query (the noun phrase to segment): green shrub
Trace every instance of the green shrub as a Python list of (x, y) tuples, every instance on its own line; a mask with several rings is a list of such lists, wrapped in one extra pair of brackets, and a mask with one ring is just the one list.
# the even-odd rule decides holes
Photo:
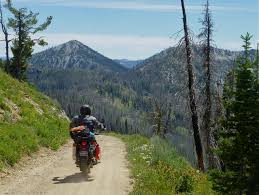
[(22, 155), (27, 154), (27, 155), (37, 150), (38, 148), (38, 142), (36, 138), (36, 137), (31, 130), (31, 129), (25, 127), (21, 124), (16, 124), (14, 125), (0, 125), (0, 130), (1, 128), (0, 135), (0, 161), (5, 165), (13, 165), (20, 159)]
[(188, 175), (185, 175), (180, 177), (176, 187), (176, 192), (192, 192), (194, 188), (194, 182), (192, 177)]

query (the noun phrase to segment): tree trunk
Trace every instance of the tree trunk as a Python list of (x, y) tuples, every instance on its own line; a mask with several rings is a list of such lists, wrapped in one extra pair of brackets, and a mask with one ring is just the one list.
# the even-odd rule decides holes
[(170, 129), (170, 124), (172, 113), (172, 107), (171, 103), (169, 103), (169, 107), (168, 110), (169, 108), (167, 115), (166, 123), (165, 124), (164, 131), (163, 135), (166, 135)]
[(5, 35), (5, 44), (6, 54), (6, 58), (5, 71), (8, 72), (9, 72), (10, 63), (9, 52), (9, 45), (8, 32), (6, 32)]
[(5, 71), (8, 72), (9, 72), (10, 61), (9, 54), (9, 44), (10, 40), (8, 38), (9, 35), (8, 34), (7, 28), (4, 22), (3, 15), (3, 13), (1, 1), (0, 2), (0, 20), (2, 31), (4, 35), (5, 39), (4, 38), (5, 43), (6, 57)]
[[(214, 148), (218, 148), (219, 134), (219, 128), (220, 130), (219, 121), (220, 117), (223, 115), (222, 106), (222, 98), (220, 86), (220, 81), (217, 81), (216, 99), (216, 109), (215, 122), (213, 134), (213, 137), (215, 141), (214, 145), (215, 144)], [(217, 156), (216, 157), (215, 163), (216, 167), (214, 168), (221, 169), (223, 172), (224, 170), (224, 164), (222, 160)]]
[(204, 172), (203, 152), (203, 150), (200, 135), (198, 121), (198, 117), (196, 103), (194, 85), (194, 79), (192, 61), (192, 54), (190, 44), (189, 35), (187, 25), (187, 21), (184, 3), (184, 0), (181, 0), (182, 9), (183, 15), (183, 21), (185, 37), (186, 50), (188, 78), (189, 97), (190, 109), (191, 107), (192, 122), (194, 137), (195, 144), (198, 161), (198, 165), (200, 170)]
[(256, 58), (257, 62), (256, 61), (257, 65), (257, 79), (259, 79), (259, 43), (257, 43), (257, 54)]
[(22, 54), (21, 53), (23, 48), (22, 47), (22, 23), (21, 14), (19, 11), (18, 16), (18, 41), (19, 49), (19, 53), (17, 57), (17, 65), (16, 63), (17, 69), (17, 78), (20, 80), (22, 80), (22, 64), (21, 59), (22, 55), (21, 57)]
[(211, 37), (212, 31), (211, 26), (212, 28), (211, 18), (209, 12), (209, 5), (208, 1), (207, 1), (205, 13), (205, 22), (206, 30), (205, 28), (206, 34), (205, 32), (206, 38), (206, 44), (204, 48), (205, 56), (204, 69), (205, 67), (205, 92), (206, 96), (205, 103), (205, 110), (203, 118), (204, 120), (204, 127), (206, 139), (206, 146), (207, 152), (209, 169), (214, 167), (214, 160), (213, 155), (211, 150), (212, 140), (213, 139), (211, 133), (211, 113), (212, 115), (211, 106), (212, 105), (211, 98), (211, 41)]

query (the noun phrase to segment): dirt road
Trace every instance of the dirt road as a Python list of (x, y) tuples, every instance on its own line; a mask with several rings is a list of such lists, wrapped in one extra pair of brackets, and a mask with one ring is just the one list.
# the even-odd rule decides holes
[(48, 151), (44, 151), (36, 155), (35, 159), (29, 161), (29, 163), (22, 167), (17, 166), (13, 172), (8, 176), (0, 178), (0, 194), (18, 194), (35, 195), (39, 194), (56, 195), (60, 194), (65, 195), (111, 195), (119, 195), (128, 194), (131, 188), (131, 182), (129, 172), (127, 166), (125, 146), (119, 139), (112, 137), (102, 135), (98, 135), (97, 139), (101, 147), (102, 151), (101, 163), (97, 164), (92, 168), (88, 178), (83, 175), (75, 165), (72, 159), (72, 144), (70, 143), (66, 145), (60, 150), (56, 152)]

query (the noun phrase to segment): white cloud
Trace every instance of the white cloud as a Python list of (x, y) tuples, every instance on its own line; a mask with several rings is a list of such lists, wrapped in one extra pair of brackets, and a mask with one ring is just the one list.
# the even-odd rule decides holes
[(218, 48), (227, 49), (235, 51), (239, 51), (242, 50), (242, 41), (220, 41), (216, 43), (216, 45)]
[[(152, 36), (154, 37), (147, 36), (143, 37), (144, 36), (124, 35), (115, 35), (93, 34), (84, 34), (64, 33), (59, 34), (40, 34), (37, 36), (44, 36), (45, 40), (50, 44), (48, 46), (43, 48), (41, 47), (36, 47), (35, 52), (43, 50), (49, 47), (55, 46), (61, 44), (70, 40), (77, 40), (92, 48), (106, 56), (112, 58), (142, 59), (146, 58), (169, 47), (175, 45), (176, 41), (167, 37)], [(4, 46), (2, 42), (0, 46), (1, 47), (0, 54), (2, 57), (4, 54)]]
[(78, 40), (108, 57), (113, 58), (121, 58), (136, 59), (149, 57), (155, 53), (160, 51), (172, 45), (174, 45), (174, 41), (168, 37), (150, 37), (123, 35), (114, 35), (92, 34), (47, 34), (46, 38), (51, 45), (56, 45), (64, 42), (65, 41), (74, 40)]
[[(24, 2), (39, 3), (42, 5), (60, 6), (71, 7), (91, 8), (102, 9), (111, 9), (132, 10), (144, 11), (163, 12), (170, 12), (181, 11), (181, 7), (180, 4), (162, 4), (142, 3), (127, 1), (105, 1), (101, 2), (82, 0), (32, 0), (16, 0), (16, 2)], [(255, 11), (245, 8), (236, 7), (230, 6), (221, 6), (211, 5), (210, 8), (214, 11)], [(204, 8), (203, 7), (202, 5), (187, 5), (186, 7), (188, 11), (200, 11)]]
[[(46, 47), (35, 47), (35, 52), (41, 51), (53, 46), (56, 46), (71, 40), (77, 40), (90, 47), (102, 54), (108, 57), (113, 59), (117, 58), (136, 59), (144, 59), (153, 55), (171, 46), (174, 46), (178, 41), (165, 36), (146, 36), (124, 35), (117, 35), (95, 34), (87, 34), (65, 33), (54, 33), (52, 34), (40, 34), (37, 36), (44, 36), (45, 40), (50, 44)], [(216, 47), (232, 50), (241, 50), (242, 41), (220, 41), (216, 42)], [(0, 41), (0, 57), (5, 55), (4, 47), (4, 43)], [(256, 44), (252, 44), (253, 48), (256, 48)]]

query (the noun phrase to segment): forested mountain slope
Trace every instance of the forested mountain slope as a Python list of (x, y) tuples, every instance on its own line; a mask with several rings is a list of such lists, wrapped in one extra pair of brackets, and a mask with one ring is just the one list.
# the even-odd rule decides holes
[[(187, 110), (185, 101), (187, 100), (187, 74), (185, 71), (186, 67), (185, 54), (184, 48), (171, 47), (147, 59), (132, 70), (126, 73), (124, 77), (131, 88), (138, 94), (143, 97), (152, 96), (157, 99), (159, 103), (167, 107), (171, 104), (173, 112), (176, 114), (176, 122), (178, 120), (183, 126), (187, 126), (186, 120), (181, 120), (186, 117)], [(229, 69), (233, 68), (235, 59), (240, 55), (240, 52), (235, 52), (219, 49), (213, 49), (212, 79), (214, 91), (215, 93), (216, 84), (218, 81), (222, 83)], [(203, 55), (202, 48), (194, 45), (193, 48), (193, 62), (195, 69), (195, 74), (197, 75), (196, 82), (196, 87), (202, 94), (203, 80)]]
[(68, 121), (66, 115), (62, 110), (58, 103), (53, 101), (48, 97), (39, 92), (27, 83), (21, 83), (0, 70), (0, 170), (4, 167), (15, 164), (23, 155), (27, 155), (37, 150), (41, 146), (49, 147), (53, 149), (56, 149), (65, 142), (68, 136), (67, 127), (68, 129)]
[[(134, 88), (141, 83), (141, 91), (144, 93), (150, 93), (151, 91), (155, 92), (156, 91), (160, 93), (160, 90), (156, 86), (152, 86), (153, 84), (162, 87), (167, 84), (168, 85), (176, 91), (177, 88), (181, 87), (185, 79), (185, 68), (186, 64), (185, 59), (185, 52), (183, 48), (172, 47), (165, 50), (145, 60), (135, 68), (127, 74), (129, 80)], [(232, 52), (227, 50), (217, 49), (213, 49), (213, 57), (212, 72), (214, 81), (220, 80), (224, 79), (225, 76), (229, 69), (230, 69), (234, 66), (234, 62), (238, 55), (240, 55), (240, 52)], [(202, 48), (198, 46), (193, 46), (193, 55), (194, 59), (193, 63), (195, 67), (195, 72), (197, 75), (197, 82), (200, 82), (203, 71), (203, 55)], [(147, 87), (143, 82), (144, 80), (146, 84), (150, 83)], [(141, 75), (141, 78), (138, 77)]]

